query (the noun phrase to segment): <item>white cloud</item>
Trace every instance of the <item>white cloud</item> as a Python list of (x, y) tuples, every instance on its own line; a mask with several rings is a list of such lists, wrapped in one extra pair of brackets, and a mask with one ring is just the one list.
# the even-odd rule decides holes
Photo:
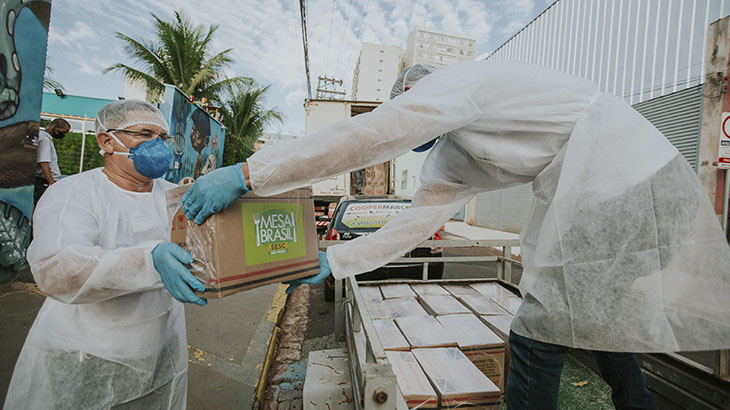
[(68, 46), (78, 45), (80, 43), (91, 43), (93, 46), (93, 42), (99, 40), (100, 36), (90, 25), (82, 21), (76, 21), (70, 29), (66, 31), (59, 31), (56, 27), (52, 26), (49, 30), (49, 43), (59, 43)]
[[(306, 86), (298, 1), (294, 0), (211, 0), (204, 2), (194, 0), (54, 0), (52, 22), (49, 36), (49, 52), (55, 60), (66, 59), (55, 63), (58, 77), (74, 79), (67, 85), (85, 91), (85, 83), (97, 84), (107, 82), (112, 91), (98, 90), (87, 93), (94, 96), (107, 91), (112, 99), (119, 91), (121, 80), (119, 76), (110, 75), (99, 77), (103, 68), (117, 62), (135, 64), (124, 52), (123, 43), (114, 36), (114, 32), (123, 32), (137, 39), (153, 39), (151, 12), (164, 19), (171, 19), (174, 10), (182, 10), (195, 25), (220, 25), (211, 45), (214, 54), (230, 47), (235, 61), (225, 74), (253, 77), (263, 85), (271, 84), (269, 105), (280, 107), (287, 117), (283, 130), (297, 134), (304, 128), (302, 103), (306, 95)], [(352, 72), (363, 41), (404, 47), (410, 32), (417, 26), (426, 26), (463, 34), (476, 39), (479, 57), (485, 56), (528, 22), (537, 12), (534, 0), (307, 0), (310, 73), (314, 89), (317, 76), (326, 74), (343, 78), (348, 92), (351, 88)]]

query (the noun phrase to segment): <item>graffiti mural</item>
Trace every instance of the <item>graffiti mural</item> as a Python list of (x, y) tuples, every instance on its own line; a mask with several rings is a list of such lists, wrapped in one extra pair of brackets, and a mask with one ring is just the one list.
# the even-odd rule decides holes
[(165, 90), (164, 102), (160, 105), (160, 109), (167, 120), (170, 127), (171, 138), (167, 139), (168, 146), (173, 154), (173, 163), (164, 178), (171, 182), (178, 183), (182, 178), (187, 177), (197, 178), (217, 168), (222, 162), (225, 133), (224, 127), (197, 105), (189, 102), (187, 96), (174, 86), (167, 85)]
[(36, 166), (36, 141), (38, 136), (49, 20), (51, 0), (3, 0), (0, 4), (0, 283), (13, 279), (25, 265), (25, 254), (31, 238), (30, 220), (33, 206), (33, 185)]

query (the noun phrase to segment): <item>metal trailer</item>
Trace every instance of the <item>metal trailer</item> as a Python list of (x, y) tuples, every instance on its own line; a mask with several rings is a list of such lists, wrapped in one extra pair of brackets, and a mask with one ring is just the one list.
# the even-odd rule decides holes
[[(335, 334), (345, 334), (347, 360), (339, 361), (340, 365), (346, 365), (352, 388), (352, 399), (347, 408), (357, 410), (382, 410), (407, 409), (406, 403), (397, 387), (396, 380), (381, 343), (376, 334), (372, 320), (367, 310), (363, 308), (364, 299), (357, 281), (347, 277), (344, 296), (341, 279), (335, 282)], [(423, 280), (396, 280), (363, 282), (373, 286), (384, 284), (417, 283), (461, 284), (491, 281), (496, 281), (516, 291), (516, 287), (511, 281), (512, 265), (521, 263), (511, 258), (512, 248), (520, 245), (518, 240), (431, 240), (421, 243), (421, 247), (457, 248), (462, 247), (502, 247), (502, 256), (470, 256), (427, 258), (399, 258), (392, 263), (423, 263)], [(498, 278), (438, 280), (428, 280), (428, 265), (434, 262), (497, 262)], [(363, 332), (366, 340), (364, 355), (359, 349), (364, 348), (355, 342), (355, 332)], [(323, 248), (334, 245), (343, 241), (320, 242)], [(308, 409), (307, 388), (305, 383), (305, 396), (304, 407)], [(327, 401), (327, 396), (322, 396), (320, 403)], [(362, 356), (366, 357), (364, 363), (359, 360)], [(335, 362), (329, 362), (326, 366), (333, 366)]]
[[(344, 334), (347, 345), (348, 364), (353, 393), (352, 408), (368, 410), (406, 409), (405, 402), (397, 389), (394, 376), (367, 310), (361, 308), (364, 300), (357, 282), (352, 278), (347, 278), (344, 296), (342, 281), (337, 281), (335, 288), (335, 334)], [(653, 393), (660, 409), (707, 409), (711, 410), (730, 409), (730, 378), (728, 374), (728, 351), (713, 352), (719, 363), (718, 369), (709, 368), (678, 353), (656, 354), (639, 354), (638, 358), (644, 372), (647, 386)], [(519, 246), (519, 240), (431, 240), (418, 245), (445, 248), (478, 247), (494, 247), (502, 249), (500, 256), (480, 256), (428, 258), (401, 258), (393, 262), (406, 262), (423, 263), (423, 281), (405, 280), (366, 282), (370, 285), (401, 283), (421, 283), (426, 280), (430, 283), (446, 284), (473, 283), (481, 280), (476, 279), (428, 280), (428, 264), (435, 262), (497, 262), (497, 278), (486, 278), (482, 281), (496, 281), (517, 291), (516, 284), (512, 279), (512, 265), (522, 266), (521, 262), (512, 258), (512, 247)], [(354, 332), (362, 330), (367, 338), (365, 362), (361, 363), (358, 348), (354, 342)], [(598, 373), (595, 363), (587, 352), (573, 349), (570, 354)], [(320, 243), (322, 248), (334, 245), (340, 241), (328, 241)]]

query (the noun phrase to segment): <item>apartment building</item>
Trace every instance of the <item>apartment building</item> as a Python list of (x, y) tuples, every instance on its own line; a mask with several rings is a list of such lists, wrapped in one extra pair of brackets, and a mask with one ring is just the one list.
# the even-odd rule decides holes
[(417, 63), (423, 63), (442, 66), (465, 61), (471, 61), (475, 60), (476, 54), (476, 40), (468, 37), (436, 29), (419, 27), (414, 30), (409, 36), (402, 65), (402, 69)]
[(391, 88), (399, 73), (403, 51), (401, 47), (395, 46), (391, 46), (369, 43), (363, 43), (361, 51), (353, 73), (352, 100), (359, 101), (384, 101), (388, 100)]

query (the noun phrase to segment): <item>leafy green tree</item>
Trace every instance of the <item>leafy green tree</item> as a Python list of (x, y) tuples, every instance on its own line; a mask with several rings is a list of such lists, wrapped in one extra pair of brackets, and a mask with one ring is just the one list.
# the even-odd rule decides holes
[(247, 87), (230, 87), (229, 92), (229, 97), (225, 102), (223, 108), (223, 123), (226, 127), (226, 133), (223, 156), (223, 166), (232, 165), (246, 160), (255, 151), (255, 143), (262, 135), (265, 126), (274, 122), (282, 122), (283, 114), (275, 109), (268, 109), (264, 108), (265, 97), (269, 87), (261, 87), (254, 84)]
[[(62, 139), (54, 139), (53, 142), (57, 152), (59, 169), (62, 175), (70, 175), (78, 173), (81, 153), (82, 134), (77, 132), (70, 132)], [(96, 137), (94, 133), (87, 133), (85, 141), (83, 171), (86, 171), (95, 168), (104, 166), (104, 157), (99, 152), (99, 147)]]
[(165, 84), (175, 85), (186, 94), (194, 96), (197, 101), (205, 97), (212, 102), (221, 102), (221, 96), (230, 86), (243, 86), (251, 83), (251, 79), (244, 77), (225, 78), (222, 70), (233, 61), (230, 55), (230, 48), (211, 56), (209, 52), (210, 43), (218, 27), (212, 24), (205, 33), (205, 27), (193, 25), (187, 17), (176, 11), (174, 20), (168, 21), (164, 20), (153, 14), (156, 40), (139, 40), (117, 31), (117, 37), (124, 41), (126, 52), (139, 63), (140, 69), (125, 64), (119, 63), (105, 69), (104, 73), (112, 71), (121, 73), (126, 77), (146, 84), (148, 90), (156, 97), (163, 93)]

